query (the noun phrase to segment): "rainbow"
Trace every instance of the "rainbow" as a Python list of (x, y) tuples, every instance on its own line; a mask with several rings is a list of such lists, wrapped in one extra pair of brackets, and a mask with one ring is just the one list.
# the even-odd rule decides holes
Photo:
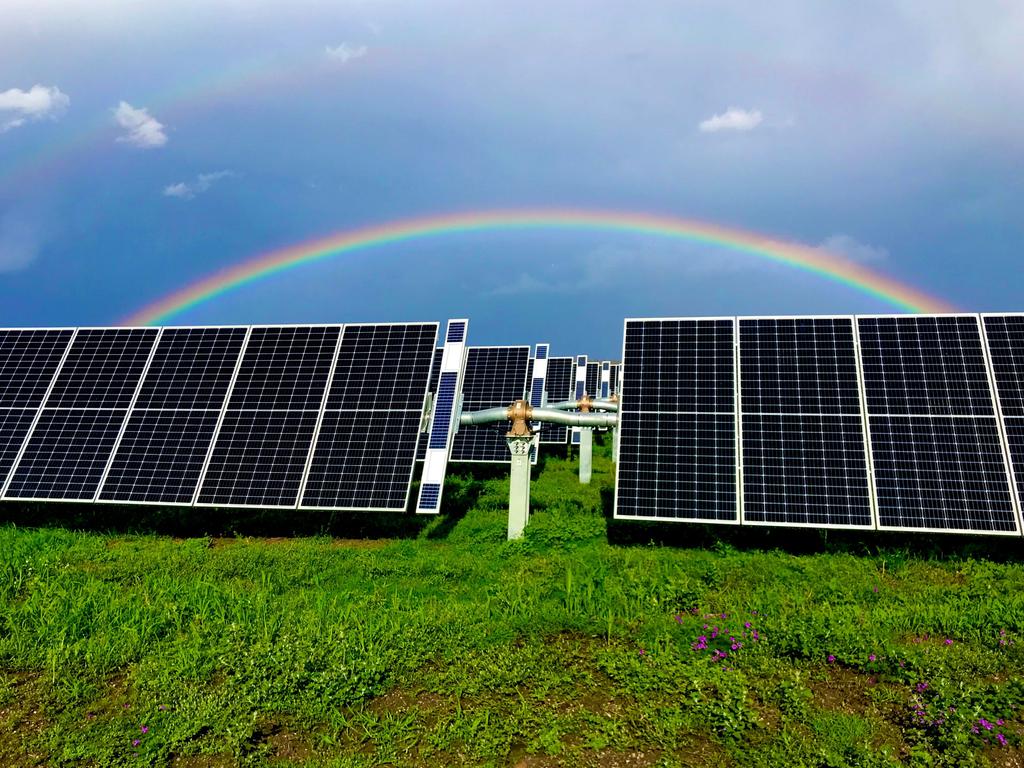
[(161, 298), (123, 319), (122, 325), (159, 325), (186, 311), (246, 285), (292, 269), (358, 251), (422, 239), (486, 231), (579, 230), (647, 235), (716, 246), (787, 266), (828, 279), (885, 302), (904, 312), (935, 313), (956, 311), (951, 304), (893, 278), (820, 249), (778, 239), (766, 235), (700, 221), (651, 214), (600, 210), (556, 209), (465, 212), (406, 219), (337, 233), (274, 250), (222, 269)]

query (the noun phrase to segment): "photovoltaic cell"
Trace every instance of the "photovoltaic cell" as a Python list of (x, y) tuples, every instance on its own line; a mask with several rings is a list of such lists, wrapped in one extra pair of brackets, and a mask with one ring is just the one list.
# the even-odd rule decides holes
[(882, 528), (1011, 532), (1018, 529), (977, 317), (972, 315), (942, 316), (860, 317), (858, 321), (879, 523)]
[(43, 409), (5, 494), (7, 498), (70, 500), (91, 500), (95, 494), (126, 414), (125, 409)]
[(289, 326), (285, 327), (252, 327), (249, 340), (228, 405), (229, 410), (251, 409), (320, 410), (339, 333), (339, 326)]
[(743, 460), (743, 518), (745, 522), (797, 525), (873, 527), (853, 323), (851, 318), (740, 318), (739, 329), (742, 452)]
[(19, 409), (5, 408), (0, 410), (0, 488), (2, 488), (30, 429), (36, 414), (36, 409)]
[(73, 334), (72, 329), (46, 330), (13, 330), (0, 330), (0, 408), (39, 408)]
[(135, 409), (221, 410), (247, 333), (246, 327), (193, 327), (189, 328), (166, 328), (162, 334), (135, 404)]
[(586, 386), (586, 394), (592, 398), (596, 398), (600, 397), (600, 374), (601, 362), (588, 362), (587, 366), (585, 388)]
[(76, 335), (46, 403), (47, 408), (125, 408), (129, 407), (158, 333), (157, 328), (141, 329), (80, 329)]
[(612, 394), (617, 394), (619, 391), (619, 370), (620, 366), (618, 364), (612, 363), (610, 369), (610, 386)]
[(425, 398), (435, 357), (438, 328), (436, 323), (415, 324), (346, 325), (343, 330), (337, 359), (302, 498), (302, 507), (404, 510), (407, 504), (419, 437)]
[(993, 370), (998, 402), (1008, 446), (1008, 452), (1017, 492), (1018, 509), (1024, 499), (1024, 314), (1005, 315), (983, 315), (982, 318), (989, 356)]
[[(508, 347), (468, 347), (463, 386), (463, 412), (471, 412), (493, 407), (505, 406), (522, 397), (526, 389), (526, 376), (529, 359), (529, 347), (524, 346)], [(497, 425), (461, 427), (454, 437), (451, 454), (451, 461), (509, 462), (509, 451), (504, 436), (510, 425), (505, 422)]]
[(738, 522), (735, 406), (734, 322), (730, 319), (626, 320), (623, 363), (631, 373), (622, 383), (616, 489), (616, 517)]

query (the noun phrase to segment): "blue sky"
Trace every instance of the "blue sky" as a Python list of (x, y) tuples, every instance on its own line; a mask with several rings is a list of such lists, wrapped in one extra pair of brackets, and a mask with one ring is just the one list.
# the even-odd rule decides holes
[[(321, 2), (6, 0), (0, 25), (0, 325), (105, 325), (217, 269), (315, 236), (414, 216), (502, 207), (593, 207), (705, 219), (837, 251), (973, 311), (1019, 310), (1024, 247), (1024, 5), (1006, 0), (835, 3), (789, 0), (778, 2), (565, 2)], [(553, 353), (617, 357), (624, 316), (886, 312), (886, 304), (825, 280), (710, 247), (605, 232), (477, 233), (366, 251), (246, 287), (176, 318), (181, 323), (320, 322), (470, 318), (472, 343), (553, 343)]]

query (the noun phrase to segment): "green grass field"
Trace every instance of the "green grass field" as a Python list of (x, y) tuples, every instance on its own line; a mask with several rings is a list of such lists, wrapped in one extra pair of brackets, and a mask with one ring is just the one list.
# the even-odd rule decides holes
[(388, 515), (209, 514), (209, 510), (104, 509), (85, 506), (0, 509), (0, 766), (377, 766), (702, 766), (1024, 765), (1024, 541), (921, 537), (640, 525), (609, 520), (613, 467), (602, 445), (590, 487), (577, 484), (575, 463), (549, 457), (534, 477), (531, 522), (523, 542), (505, 542), (507, 479), (502, 468), (452, 477), (446, 488), (447, 514), (435, 519)]

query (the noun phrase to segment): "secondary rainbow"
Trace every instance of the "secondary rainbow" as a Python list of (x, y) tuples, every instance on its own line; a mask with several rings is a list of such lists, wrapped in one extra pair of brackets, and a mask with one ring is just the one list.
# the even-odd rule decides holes
[(738, 252), (814, 274), (886, 302), (899, 310), (920, 313), (955, 312), (955, 307), (941, 299), (870, 268), (816, 248), (778, 239), (770, 236), (700, 221), (653, 214), (599, 210), (555, 209), (523, 210), (465, 212), (406, 219), (341, 232), (278, 249), (224, 268), (163, 297), (123, 319), (122, 325), (159, 325), (184, 312), (241, 287), (285, 271), (357, 251), (416, 240), (454, 236), (466, 233), (535, 230), (572, 230), (637, 234), (701, 243)]

